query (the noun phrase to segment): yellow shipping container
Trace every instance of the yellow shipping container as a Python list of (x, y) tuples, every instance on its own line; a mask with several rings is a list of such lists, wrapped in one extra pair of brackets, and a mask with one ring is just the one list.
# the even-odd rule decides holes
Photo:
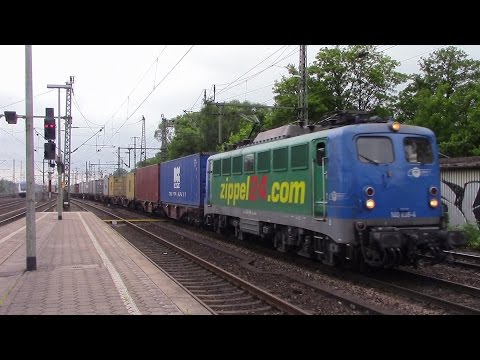
[(126, 184), (126, 177), (124, 176), (110, 176), (108, 179), (108, 195), (111, 197), (117, 197), (126, 196), (125, 186)]
[(133, 200), (135, 197), (135, 173), (129, 173), (125, 176), (126, 178), (126, 187), (125, 185), (126, 191), (125, 190), (126, 195), (126, 198), (129, 200)]

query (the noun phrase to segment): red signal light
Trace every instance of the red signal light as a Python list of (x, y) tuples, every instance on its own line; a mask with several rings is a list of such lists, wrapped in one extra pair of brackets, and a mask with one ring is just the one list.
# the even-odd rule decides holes
[(55, 119), (45, 119), (44, 122), (44, 136), (46, 140), (55, 140)]

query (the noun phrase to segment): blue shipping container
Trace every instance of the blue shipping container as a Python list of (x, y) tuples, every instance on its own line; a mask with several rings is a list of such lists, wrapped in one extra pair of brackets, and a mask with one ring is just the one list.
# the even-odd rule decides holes
[(194, 206), (203, 206), (205, 194), (206, 170), (206, 166), (207, 160), (210, 154), (202, 153), (198, 153), (181, 158), (168, 161), (161, 163), (160, 200), (165, 203)]

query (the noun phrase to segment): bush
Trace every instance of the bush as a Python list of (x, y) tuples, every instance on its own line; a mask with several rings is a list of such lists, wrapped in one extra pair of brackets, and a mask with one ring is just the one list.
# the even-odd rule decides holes
[(479, 225), (473, 224), (468, 223), (459, 228), (459, 230), (465, 231), (467, 239), (467, 247), (472, 248), (470, 249), (480, 250), (480, 230), (478, 226)]

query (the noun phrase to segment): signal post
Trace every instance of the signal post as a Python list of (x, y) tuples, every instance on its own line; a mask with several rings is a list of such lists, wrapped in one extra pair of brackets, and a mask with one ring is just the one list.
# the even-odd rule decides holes
[(58, 88), (58, 124), (57, 128), (58, 134), (58, 153), (57, 157), (58, 157), (57, 161), (58, 183), (57, 207), (58, 215), (58, 220), (62, 220), (63, 198), (63, 186), (62, 175), (64, 167), (62, 166), (61, 149), (61, 128), (60, 105), (60, 89), (72, 89), (72, 84), (59, 85), (55, 85), (49, 84), (47, 88)]
[[(33, 118), (42, 118), (42, 116), (33, 116), (33, 97), (32, 74), (32, 45), (25, 45), (25, 81), (26, 103), (26, 115), (17, 115), (15, 111), (4, 111), (4, 115), (0, 114), (0, 118), (4, 116), (8, 124), (17, 124), (18, 117), (26, 119), (26, 170), (27, 188), (26, 197), (27, 201), (26, 222), (26, 271), (37, 270), (36, 259), (36, 239), (35, 216), (35, 195), (34, 160)], [(51, 140), (55, 140), (55, 120), (52, 108), (47, 108), (44, 123), (45, 137), (48, 141), (44, 146), (44, 158), (51, 160), (55, 160), (55, 143)], [(58, 118), (59, 123), (58, 130), (58, 158), (57, 162), (59, 175), (58, 186), (59, 186), (58, 219), (62, 220), (63, 194), (61, 187), (62, 182), (61, 175), (63, 167), (61, 163), (61, 152), (60, 141), (61, 137), (60, 108), (60, 89), (72, 89), (72, 84), (65, 85), (47, 85), (48, 88), (59, 88), (58, 107), (59, 111)], [(51, 192), (51, 172), (49, 172), (49, 189)], [(49, 198), (51, 197), (51, 193), (49, 193)]]

